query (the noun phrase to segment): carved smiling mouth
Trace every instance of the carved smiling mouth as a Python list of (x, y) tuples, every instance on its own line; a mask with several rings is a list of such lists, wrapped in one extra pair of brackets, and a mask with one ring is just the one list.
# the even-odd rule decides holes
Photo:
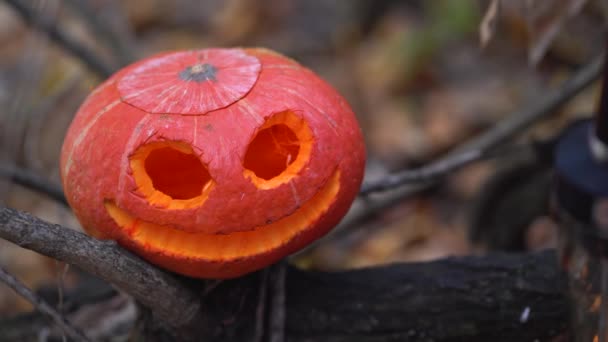
[(308, 201), (292, 214), (265, 226), (258, 227), (253, 230), (226, 234), (193, 233), (180, 230), (170, 226), (156, 224), (134, 217), (109, 200), (105, 202), (105, 208), (116, 224), (122, 228), (123, 240), (127, 241), (136, 248), (145, 252), (169, 255), (182, 259), (206, 260), (210, 262), (223, 262), (233, 260), (249, 258), (253, 256), (273, 251), (283, 246), (313, 225), (323, 216), (334, 202), (340, 189), (340, 171), (336, 170), (321, 189)]

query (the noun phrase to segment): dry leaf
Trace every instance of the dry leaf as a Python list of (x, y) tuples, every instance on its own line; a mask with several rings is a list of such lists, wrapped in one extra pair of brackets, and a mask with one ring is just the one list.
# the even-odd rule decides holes
[(498, 20), (498, 16), (500, 11), (500, 0), (493, 0), (487, 10), (481, 22), (480, 27), (480, 43), (482, 48), (487, 46), (487, 45), (493, 37), (496, 30)]

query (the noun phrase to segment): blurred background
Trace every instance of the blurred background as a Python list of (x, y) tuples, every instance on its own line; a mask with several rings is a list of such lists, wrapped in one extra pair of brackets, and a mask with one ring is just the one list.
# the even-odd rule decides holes
[[(151, 0), (125, 1), (111, 0), (0, 0), (0, 163), (30, 170), (55, 183), (59, 183), (58, 160), (63, 137), (79, 105), (102, 78), (42, 32), (27, 26), (13, 4), (24, 4), (49, 25), (58, 28), (91, 51), (112, 70), (159, 51), (224, 46), (264, 46), (290, 56), (322, 76), (345, 96), (355, 110), (365, 136), (368, 152), (367, 179), (378, 179), (389, 172), (424, 165), (510, 115), (563, 81), (601, 51), (608, 14), (608, 3), (601, 0), (505, 0), (497, 13), (487, 13), (492, 1), (462, 0), (407, 1), (389, 0), (181, 0), (173, 1)], [(555, 230), (547, 216), (549, 171), (530, 157), (509, 154), (489, 161), (476, 163), (451, 174), (438, 184), (412, 196), (391, 201), (389, 205), (346, 220), (336, 232), (292, 258), (301, 267), (325, 270), (338, 270), (404, 261), (425, 261), (448, 256), (481, 254), (492, 251), (531, 251), (555, 246)], [(34, 289), (56, 289), (58, 282), (67, 289), (77, 286), (82, 275), (64, 265), (0, 240), (0, 263)], [(74, 229), (81, 229), (69, 210), (58, 202), (14, 184), (7, 178), (0, 179), (0, 200), (3, 204)], [(598, 86), (594, 85), (546, 120), (520, 136), (521, 141), (540, 141), (550, 138), (575, 117), (588, 116), (595, 106)], [(0, 316), (8, 316), (32, 308), (4, 286), (0, 286)], [(480, 26), (485, 15), (494, 18), (495, 26), (480, 43)], [(365, 210), (365, 199), (359, 199), (352, 211)]]

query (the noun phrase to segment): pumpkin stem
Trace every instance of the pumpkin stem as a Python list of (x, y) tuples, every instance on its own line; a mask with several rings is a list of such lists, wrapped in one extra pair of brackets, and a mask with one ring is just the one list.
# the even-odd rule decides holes
[(205, 62), (204, 64), (197, 64), (188, 67), (181, 71), (179, 74), (180, 79), (187, 81), (193, 81), (198, 83), (209, 80), (213, 81), (217, 81), (216, 76), (218, 69), (214, 66)]

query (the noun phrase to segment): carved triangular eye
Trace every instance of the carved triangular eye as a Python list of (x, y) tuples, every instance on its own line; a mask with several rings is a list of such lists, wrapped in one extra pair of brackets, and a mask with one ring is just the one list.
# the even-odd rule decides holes
[(189, 145), (183, 142), (176, 142), (167, 141), (163, 142), (154, 142), (141, 146), (130, 158), (130, 163), (134, 178), (138, 186), (138, 191), (142, 193), (152, 205), (174, 209), (183, 209), (201, 205), (205, 200), (214, 183), (208, 171), (193, 151)]
[(255, 185), (262, 189), (268, 189), (286, 183), (299, 172), (309, 159), (313, 141), (311, 131), (304, 120), (291, 111), (287, 111), (276, 114), (269, 119), (260, 127), (248, 146), (243, 163), (245, 170), (245, 176), (250, 178)]

